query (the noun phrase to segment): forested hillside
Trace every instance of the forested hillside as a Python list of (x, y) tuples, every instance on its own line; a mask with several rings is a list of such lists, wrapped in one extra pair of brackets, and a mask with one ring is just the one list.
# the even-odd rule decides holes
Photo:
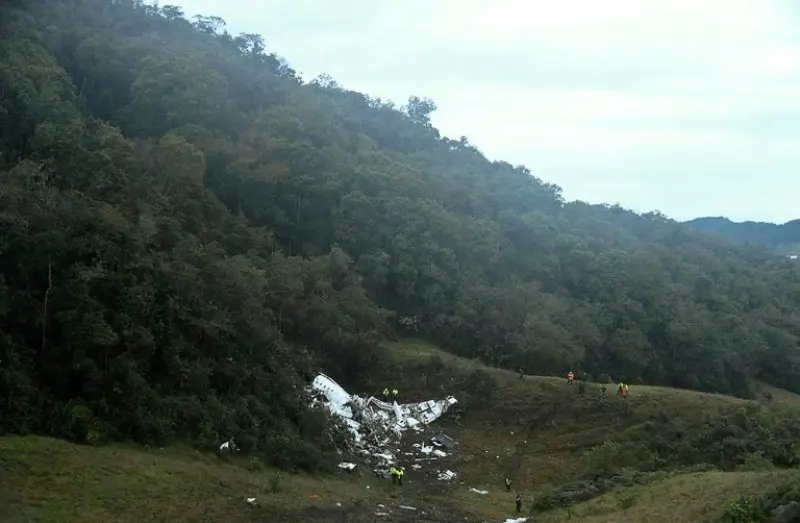
[(17, 1), (0, 8), (0, 83), (0, 428), (4, 431), (33, 431), (90, 442), (119, 437), (152, 442), (184, 437), (199, 445), (215, 445), (235, 432), (242, 448), (268, 452), (283, 464), (313, 469), (333, 446), (320, 417), (305, 408), (302, 389), (311, 372), (321, 368), (346, 384), (363, 382), (382, 357), (377, 345), (388, 337), (413, 335), (435, 341), (462, 355), (537, 374), (565, 374), (569, 369), (631, 381), (747, 395), (754, 378), (800, 392), (800, 268), (757, 248), (730, 246), (655, 213), (641, 216), (617, 207), (564, 202), (559, 188), (533, 177), (525, 168), (488, 160), (464, 138), (446, 139), (430, 124), (433, 102), (413, 96), (404, 108), (343, 89), (328, 77), (306, 82), (267, 48), (270, 35), (230, 35), (217, 17), (185, 20), (177, 7), (151, 7), (137, 0)]
[(764, 246), (783, 254), (800, 254), (800, 220), (794, 220), (781, 224), (748, 221), (744, 222), (735, 222), (723, 217), (700, 217), (684, 223), (696, 229), (717, 234), (735, 243), (747, 243)]

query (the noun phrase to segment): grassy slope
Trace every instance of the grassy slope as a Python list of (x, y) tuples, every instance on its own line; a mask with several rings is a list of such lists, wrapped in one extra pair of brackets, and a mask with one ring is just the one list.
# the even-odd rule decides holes
[[(26, 521), (48, 522), (231, 521), (374, 521), (377, 503), (383, 503), (392, 514), (386, 521), (459, 521), (502, 520), (512, 514), (513, 496), (502, 491), (502, 478), (508, 474), (526, 499), (548, 484), (581, 466), (580, 453), (614, 432), (657, 416), (679, 417), (690, 422), (747, 403), (742, 399), (655, 387), (631, 387), (631, 415), (623, 416), (621, 399), (592, 388), (581, 398), (561, 378), (520, 376), (496, 369), (486, 369), (499, 384), (488, 406), (468, 413), (460, 421), (449, 417), (436, 423), (458, 436), (459, 450), (435, 468), (450, 468), (460, 473), (459, 481), (450, 486), (426, 477), (423, 472), (409, 471), (407, 484), (400, 492), (365, 471), (323, 479), (279, 473), (243, 458), (233, 463), (185, 449), (141, 449), (119, 446), (88, 448), (44, 438), (0, 437), (0, 519), (5, 522)], [(709, 516), (726, 500), (744, 493), (758, 493), (785, 479), (790, 472), (767, 473), (704, 473), (688, 474), (602, 496), (564, 511), (554, 511), (536, 519), (546, 521), (646, 521), (645, 512), (655, 521), (694, 522)], [(449, 366), (448, 375), (463, 377), (479, 366), (422, 343), (406, 342), (391, 347), (405, 365), (439, 355)], [(401, 391), (406, 398), (439, 396), (445, 379), (403, 379)], [(776, 402), (800, 404), (796, 396), (771, 389)], [(398, 508), (402, 503), (420, 508), (417, 513), (406, 512)], [(468, 491), (469, 486), (491, 491), (485, 497)], [(248, 507), (244, 499), (255, 495), (260, 506)]]
[(766, 492), (792, 477), (797, 472), (784, 470), (767, 473), (745, 472), (708, 472), (678, 475), (651, 485), (632, 487), (621, 492), (611, 493), (578, 505), (570, 510), (560, 510), (538, 516), (536, 520), (540, 522), (553, 523), (567, 521), (581, 521), (587, 523), (659, 522), (694, 523), (702, 521), (717, 514), (724, 503), (737, 497), (741, 494), (758, 495)]

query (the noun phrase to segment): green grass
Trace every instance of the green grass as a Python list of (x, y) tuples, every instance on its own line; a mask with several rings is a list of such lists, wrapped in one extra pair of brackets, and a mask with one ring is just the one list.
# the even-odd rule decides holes
[[(146, 450), (119, 446), (98, 448), (79, 446), (52, 439), (35, 437), (10, 437), (0, 439), (0, 461), (7, 476), (3, 486), (24, 505), (26, 517), (33, 521), (43, 522), (178, 521), (268, 521), (270, 515), (284, 511), (295, 512), (322, 507), (335, 507), (338, 501), (347, 509), (357, 502), (369, 501), (372, 493), (357, 481), (329, 480), (284, 474), (273, 470), (247, 470), (248, 462), (226, 462), (214, 455), (204, 455), (182, 449)], [(257, 497), (258, 507), (246, 505), (245, 498)]]
[(547, 523), (559, 523), (565, 521), (581, 521), (587, 523), (614, 523), (651, 521), (677, 523), (699, 523), (717, 515), (724, 504), (744, 494), (756, 496), (761, 495), (790, 480), (798, 474), (794, 471), (777, 471), (764, 473), (744, 472), (709, 472), (678, 475), (650, 485), (633, 487), (604, 495), (566, 510), (558, 510), (539, 516), (536, 521)]
[[(244, 457), (228, 460), (182, 448), (148, 449), (126, 446), (87, 447), (35, 436), (0, 438), (0, 522), (11, 523), (26, 521), (46, 523), (77, 522), (86, 523), (162, 521), (177, 522), (339, 521), (346, 522), (374, 521), (376, 509), (392, 512), (386, 521), (463, 521), (467, 517), (500, 521), (513, 515), (513, 495), (503, 491), (503, 477), (509, 476), (528, 504), (555, 486), (578, 480), (587, 467), (583, 452), (632, 428), (660, 420), (679, 420), (685, 426), (702, 426), (705, 420), (754, 403), (730, 397), (656, 387), (634, 386), (627, 402), (615, 396), (611, 386), (604, 397), (594, 384), (581, 396), (563, 378), (528, 376), (486, 367), (461, 359), (419, 341), (389, 345), (395, 362), (383, 380), (401, 377), (401, 396), (425, 399), (451, 393), (460, 399), (459, 408), (436, 422), (436, 429), (446, 429), (460, 440), (457, 452), (432, 468), (449, 468), (459, 473), (459, 481), (447, 485), (416, 471), (409, 471), (407, 483), (401, 490), (363, 470), (320, 478), (282, 473)], [(744, 494), (757, 495), (787, 479), (795, 471), (693, 473), (674, 471), (643, 483), (625, 487), (563, 509), (551, 510), (536, 516), (536, 521), (647, 521), (694, 522), (719, 513), (725, 500)], [(798, 396), (769, 388), (773, 403), (794, 408), (800, 406)], [(474, 392), (481, 375), (490, 377), (492, 391)], [(398, 507), (403, 504), (420, 508), (417, 512), (405, 512)], [(487, 496), (469, 492), (469, 487), (488, 490)], [(246, 497), (256, 497), (258, 507), (245, 504)]]

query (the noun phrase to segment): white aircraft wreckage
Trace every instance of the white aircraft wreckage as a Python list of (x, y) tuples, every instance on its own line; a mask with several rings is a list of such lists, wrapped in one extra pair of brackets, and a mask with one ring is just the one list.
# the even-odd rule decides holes
[(450, 396), (443, 400), (430, 400), (418, 403), (403, 404), (385, 402), (373, 397), (365, 398), (350, 394), (331, 378), (320, 373), (312, 382), (308, 392), (312, 399), (312, 405), (320, 405), (344, 421), (352, 435), (356, 448), (360, 453), (377, 458), (377, 466), (388, 466), (396, 463), (395, 454), (386, 448), (392, 440), (398, 439), (409, 429), (420, 433), (425, 426), (442, 416), (457, 400)]

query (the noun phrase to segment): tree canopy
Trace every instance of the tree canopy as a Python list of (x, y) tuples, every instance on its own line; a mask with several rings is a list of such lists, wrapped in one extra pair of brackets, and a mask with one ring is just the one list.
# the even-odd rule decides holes
[(429, 339), (461, 355), (536, 374), (565, 374), (568, 370), (629, 381), (746, 395), (755, 379), (800, 392), (800, 268), (757, 247), (731, 245), (655, 213), (637, 214), (616, 206), (565, 202), (559, 187), (534, 177), (525, 167), (489, 161), (465, 138), (445, 138), (430, 124), (435, 102), (412, 96), (404, 107), (343, 88), (326, 75), (306, 83), (256, 34), (231, 35), (217, 16), (187, 20), (177, 6), (151, 6), (139, 0), (30, 1), (6, 3), (0, 10), (0, 368), (1, 429), (44, 433), (84, 441), (111, 439), (159, 441), (181, 438), (208, 447), (236, 433), (240, 446), (268, 454), (279, 465), (313, 469), (333, 447), (320, 414), (306, 409), (302, 387), (317, 368), (357, 385), (380, 362), (379, 344), (388, 337), (412, 335)]
[(696, 229), (717, 234), (735, 243), (745, 243), (766, 246), (780, 253), (791, 255), (800, 253), (800, 219), (794, 220), (781, 224), (748, 221), (744, 222), (735, 222), (723, 217), (700, 217), (684, 223)]

